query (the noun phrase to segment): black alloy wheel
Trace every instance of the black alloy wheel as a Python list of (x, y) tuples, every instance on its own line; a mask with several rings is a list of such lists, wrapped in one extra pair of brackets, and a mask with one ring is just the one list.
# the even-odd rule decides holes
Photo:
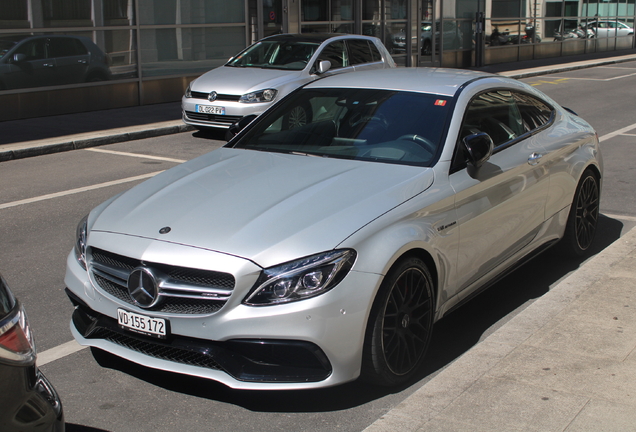
[(564, 241), (565, 245), (569, 250), (570, 254), (577, 256), (582, 256), (592, 245), (597, 229), (599, 213), (599, 205), (600, 191), (599, 182), (593, 171), (588, 169), (583, 174), (577, 188), (568, 219)]
[(431, 275), (426, 266), (420, 259), (412, 257), (398, 262), (385, 278), (374, 303), (370, 318), (365, 347), (365, 357), (363, 363), (363, 376), (367, 381), (386, 386), (393, 386), (406, 382), (416, 373), (423, 361), (430, 340), (433, 323), (433, 284)]

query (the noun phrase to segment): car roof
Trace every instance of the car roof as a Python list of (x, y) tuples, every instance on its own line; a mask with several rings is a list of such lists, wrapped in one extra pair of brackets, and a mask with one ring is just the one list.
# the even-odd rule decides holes
[(304, 88), (368, 88), (429, 93), (450, 96), (454, 96), (459, 88), (473, 80), (481, 78), (497, 78), (504, 84), (506, 78), (493, 74), (469, 70), (438, 68), (394, 68), (377, 70), (362, 71), (351, 74), (338, 74), (323, 78), (309, 84)]
[(314, 42), (321, 43), (332, 38), (350, 38), (375, 39), (374, 37), (352, 34), (330, 33), (304, 33), (302, 34), (280, 34), (271, 36), (261, 39), (261, 41), (265, 40), (272, 41), (287, 41), (310, 42)]

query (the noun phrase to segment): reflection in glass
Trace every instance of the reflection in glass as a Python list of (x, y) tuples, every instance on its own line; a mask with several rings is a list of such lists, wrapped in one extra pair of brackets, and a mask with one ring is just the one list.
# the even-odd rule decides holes
[[(44, 27), (88, 27), (93, 25), (91, 14), (91, 0), (41, 0), (41, 4)], [(37, 0), (32, 0), (34, 4)]]
[(195, 24), (234, 23), (243, 23), (245, 19), (245, 1), (209, 0), (192, 0), (188, 1), (178, 0), (139, 0), (139, 6), (140, 24), (145, 25)]
[(110, 80), (112, 75), (110, 57), (90, 39), (78, 33), (61, 35), (8, 35), (0, 37), (0, 90), (72, 84)]
[[(194, 28), (160, 29), (142, 29), (141, 34), (141, 45), (142, 71), (143, 77), (201, 73), (226, 63), (228, 59), (235, 55), (245, 48), (246, 44), (244, 25), (234, 27)], [(161, 32), (157, 30), (172, 30), (172, 32)]]

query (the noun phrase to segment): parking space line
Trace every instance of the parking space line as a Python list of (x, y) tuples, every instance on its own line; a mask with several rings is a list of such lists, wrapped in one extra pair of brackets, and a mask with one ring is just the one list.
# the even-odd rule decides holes
[(623, 220), (632, 222), (636, 222), (636, 217), (632, 216), (623, 215), (619, 215), (608, 213), (601, 212), (602, 215), (612, 219)]
[(164, 171), (164, 170), (154, 172), (137, 176), (111, 181), (84, 187), (59, 192), (26, 199), (2, 204), (0, 204), (0, 210), (4, 209), (37, 202), (84, 192), (130, 182), (147, 179), (156, 175)]
[(52, 348), (37, 354), (37, 365), (41, 366), (72, 354), (88, 347), (80, 345), (74, 340), (70, 341)]
[(94, 152), (110, 154), (124, 156), (142, 158), (156, 160), (167, 161), (169, 162), (182, 163), (187, 161), (185, 160), (165, 157), (146, 155), (127, 152), (123, 152), (96, 148), (88, 148), (83, 150)]
[(631, 125), (609, 133), (599, 138), (599, 142), (602, 142), (608, 139), (615, 137), (615, 136), (624, 134), (624, 133), (633, 129), (636, 129), (636, 123)]

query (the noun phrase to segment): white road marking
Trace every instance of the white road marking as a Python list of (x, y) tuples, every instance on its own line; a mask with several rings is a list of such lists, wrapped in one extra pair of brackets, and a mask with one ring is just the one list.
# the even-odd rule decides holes
[(55, 347), (42, 352), (37, 354), (37, 365), (42, 366), (46, 364), (67, 356), (74, 353), (89, 347), (80, 345), (74, 340), (70, 341)]
[(148, 159), (166, 161), (180, 163), (186, 162), (186, 160), (177, 159), (164, 157), (147, 155), (125, 152), (110, 150), (95, 148), (87, 148), (86, 151), (110, 154)]
[(0, 205), (0, 210), (7, 208), (13, 207), (65, 196), (102, 188), (121, 184), (146, 179), (152, 177), (164, 171), (164, 170), (146, 174), (102, 183), (55, 193), (40, 196), (17, 201), (1, 204)]
[(620, 135), (624, 133), (633, 129), (636, 129), (636, 123), (631, 125), (609, 133), (599, 138), (599, 142), (602, 142), (615, 136)]
[(601, 214), (605, 216), (613, 219), (630, 221), (632, 222), (636, 222), (636, 217), (632, 216), (623, 215), (619, 215), (601, 212)]

